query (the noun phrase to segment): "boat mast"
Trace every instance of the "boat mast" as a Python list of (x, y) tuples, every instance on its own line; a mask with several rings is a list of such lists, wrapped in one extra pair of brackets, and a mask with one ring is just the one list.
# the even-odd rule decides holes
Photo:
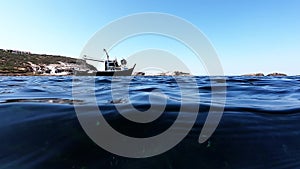
[(109, 56), (107, 51), (105, 50), (107, 49), (103, 49), (103, 50), (106, 54), (107, 58), (107, 60), (109, 60)]

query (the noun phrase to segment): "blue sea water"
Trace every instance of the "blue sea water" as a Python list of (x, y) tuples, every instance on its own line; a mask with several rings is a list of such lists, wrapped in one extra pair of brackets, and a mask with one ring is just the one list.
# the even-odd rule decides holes
[[(224, 112), (221, 120), (215, 132), (206, 142), (199, 144), (198, 138), (209, 111), (210, 106), (214, 106), (218, 102), (211, 102), (211, 85), (217, 88), (221, 85), (218, 80), (212, 80), (208, 77), (193, 77), (196, 81), (200, 99), (196, 97), (195, 93), (186, 93), (200, 107), (196, 121), (189, 133), (180, 143), (170, 150), (162, 154), (152, 157), (139, 159), (122, 157), (111, 153), (98, 146), (89, 138), (80, 125), (74, 108), (74, 104), (87, 107), (91, 104), (89, 96), (90, 90), (84, 86), (86, 82), (92, 79), (95, 83), (95, 97), (98, 104), (110, 125), (120, 132), (133, 137), (148, 137), (156, 135), (168, 129), (176, 119), (180, 106), (181, 95), (179, 86), (177, 85), (178, 79), (188, 87), (192, 85), (189, 77), (178, 77), (177, 81), (172, 77), (135, 77), (131, 79), (122, 76), (113, 82), (120, 94), (129, 83), (129, 97), (111, 98), (112, 79), (108, 77), (83, 77), (75, 79), (78, 84), (82, 83), (78, 92), (88, 97), (75, 98), (72, 89), (74, 77), (9, 77), (1, 76), (0, 81), (0, 169), (20, 168), (24, 169), (39, 168), (64, 168), (87, 169), (91, 168), (116, 169), (139, 169), (143, 168), (180, 169), (214, 169), (218, 168), (231, 169), (253, 169), (264, 168), (281, 169), (300, 168), (300, 77), (226, 77), (226, 99)], [(136, 109), (145, 110), (150, 109), (149, 94), (155, 90), (160, 90), (168, 97), (165, 110), (161, 116), (154, 121), (146, 124), (133, 123), (121, 116), (114, 108), (114, 104), (133, 104)], [(177, 130), (179, 135), (185, 130), (183, 125)], [(182, 121), (181, 123), (189, 123), (191, 121)], [(160, 104), (159, 100), (156, 103), (154, 98), (154, 104)], [(187, 114), (191, 112), (182, 112)]]

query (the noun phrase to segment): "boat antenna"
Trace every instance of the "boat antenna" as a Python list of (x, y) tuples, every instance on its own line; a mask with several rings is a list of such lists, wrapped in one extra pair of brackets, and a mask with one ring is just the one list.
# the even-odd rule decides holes
[(109, 56), (107, 50), (105, 49), (102, 50), (106, 53), (107, 59), (108, 60), (109, 60)]

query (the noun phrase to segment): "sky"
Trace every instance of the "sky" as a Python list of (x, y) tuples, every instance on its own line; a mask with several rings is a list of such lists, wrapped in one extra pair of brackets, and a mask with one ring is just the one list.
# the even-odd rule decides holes
[[(266, 74), (274, 72), (282, 72), (291, 75), (300, 75), (300, 0), (294, 0), (212, 0), (187, 0), (183, 1), (167, 0), (91, 0), (45, 0), (41, 1), (35, 0), (0, 0), (0, 49), (16, 49), (33, 53), (62, 55), (72, 57), (79, 57), (84, 47), (97, 31), (113, 21), (125, 16), (146, 12), (158, 12), (170, 14), (182, 18), (195, 26), (205, 35), (216, 50), (225, 75), (240, 75), (240, 74), (261, 72)], [(143, 38), (139, 37), (128, 41), (111, 51), (113, 56), (122, 53), (126, 56), (130, 53), (126, 47), (131, 45), (143, 48), (168, 48), (165, 42), (176, 43), (164, 38), (146, 36)], [(203, 74), (203, 66), (196, 64), (190, 54), (184, 55), (185, 49), (178, 47), (174, 49), (166, 49), (174, 54), (180, 54), (180, 58), (198, 74)]]

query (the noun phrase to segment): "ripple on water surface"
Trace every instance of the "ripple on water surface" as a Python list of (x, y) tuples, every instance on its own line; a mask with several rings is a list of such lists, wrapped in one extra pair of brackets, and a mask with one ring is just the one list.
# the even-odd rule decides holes
[[(225, 111), (217, 129), (211, 138), (203, 144), (198, 143), (199, 135), (207, 116), (210, 106), (219, 106), (217, 101), (211, 102), (211, 90), (213, 85), (217, 92), (222, 92), (222, 79), (205, 77), (194, 77), (197, 83), (196, 87), (189, 77), (136, 77), (132, 78), (124, 77), (114, 79), (103, 77), (86, 77), (80, 78), (74, 77), (0, 77), (0, 84), (0, 168), (105, 168), (179, 168), (245, 168), (249, 169), (256, 168), (300, 168), (300, 77), (226, 77), (226, 98)], [(95, 97), (99, 108), (109, 123), (118, 131), (133, 137), (148, 137), (156, 135), (168, 129), (176, 119), (181, 106), (181, 97), (180, 86), (186, 92), (184, 94), (200, 107), (197, 119), (192, 129), (182, 142), (172, 149), (165, 153), (154, 157), (142, 159), (131, 159), (117, 156), (110, 153), (97, 146), (83, 131), (78, 121), (74, 108), (74, 104), (85, 107), (88, 114), (91, 109), (91, 94)], [(129, 121), (119, 114), (115, 107), (115, 103), (126, 109), (124, 113), (132, 113), (127, 104), (133, 104), (136, 109), (147, 111), (152, 107), (149, 101), (151, 97), (156, 105), (167, 103), (164, 113), (154, 121), (146, 124), (140, 124)], [(185, 124), (191, 123), (191, 121), (181, 121), (180, 127), (176, 128), (176, 134), (182, 134), (186, 132)], [(115, 97), (111, 95), (111, 82), (115, 83)], [(199, 91), (200, 99), (197, 94), (191, 92), (194, 87)], [(185, 111), (183, 115), (188, 116), (193, 112)], [(124, 95), (126, 87), (129, 87), (128, 95)], [(77, 98), (73, 96), (72, 92), (77, 95), (82, 97)], [(185, 85), (181, 86), (175, 82), (180, 82)], [(72, 91), (74, 85), (78, 90)]]

